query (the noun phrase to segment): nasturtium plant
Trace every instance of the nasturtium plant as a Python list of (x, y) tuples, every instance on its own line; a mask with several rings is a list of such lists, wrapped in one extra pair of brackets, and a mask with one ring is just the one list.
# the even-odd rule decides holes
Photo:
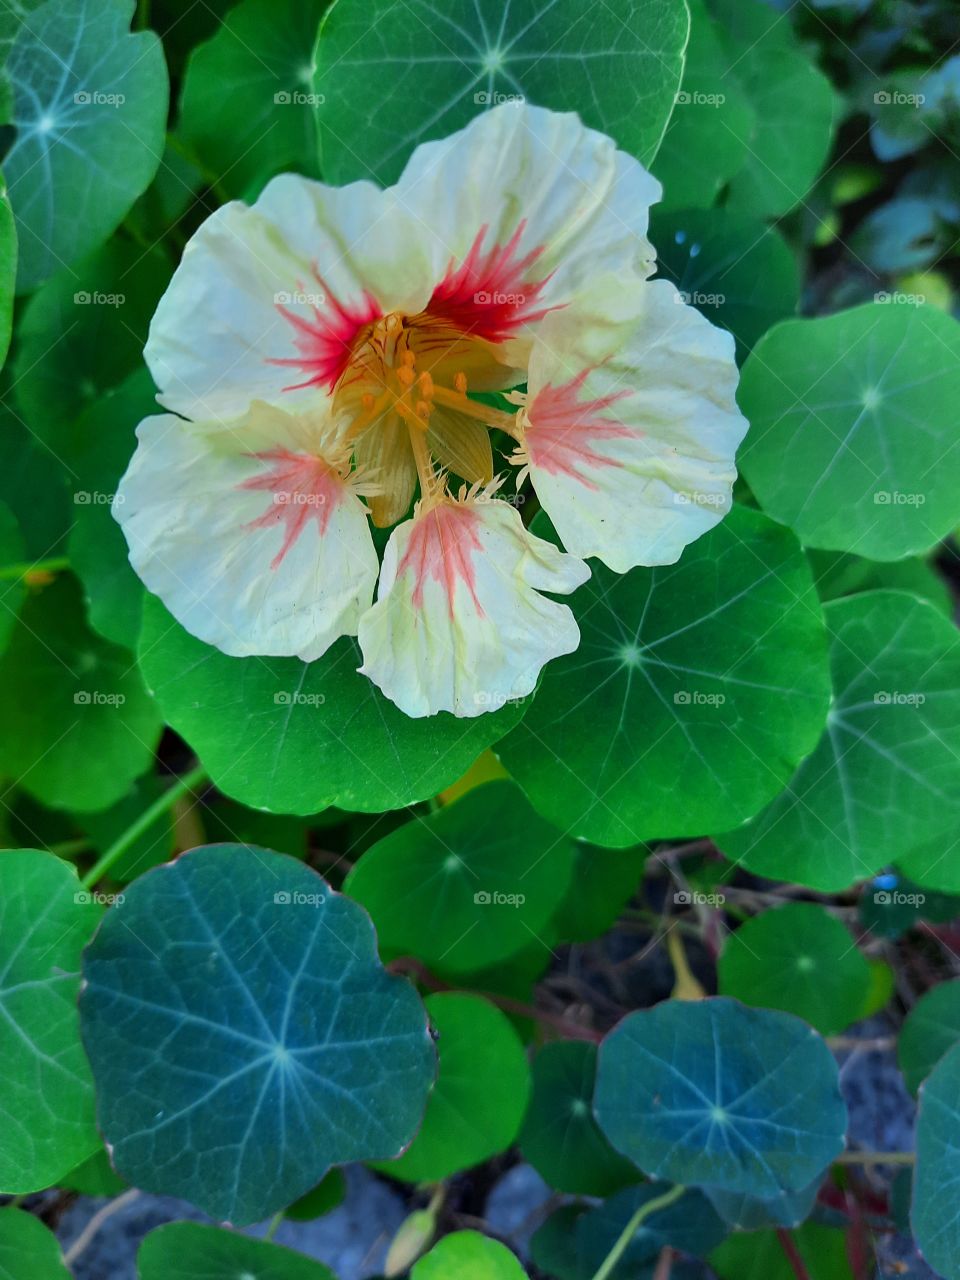
[(955, 5), (761, 0), (219, 0), (9, 0), (0, 14), (0, 1279), (279, 1280), (857, 1280), (892, 1271), (960, 1280), (960, 968), (960, 434), (960, 181)]

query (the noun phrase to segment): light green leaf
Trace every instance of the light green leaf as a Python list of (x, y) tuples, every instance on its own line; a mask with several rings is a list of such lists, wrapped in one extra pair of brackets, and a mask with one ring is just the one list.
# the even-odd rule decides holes
[(454, 804), (402, 826), (373, 845), (357, 861), (345, 881), (345, 890), (365, 906), (373, 918), (383, 952), (392, 956), (413, 955), (449, 973), (468, 973), (498, 963), (540, 939), (544, 952), (550, 950), (542, 939), (549, 920), (570, 883), (574, 855), (569, 841), (531, 810), (518, 788), (511, 782), (493, 781), (471, 791)]
[(5, 360), (11, 336), (14, 294), (17, 265), (17, 240), (15, 223), (2, 173), (0, 176), (0, 368)]
[(33, 1214), (16, 1208), (5, 1208), (0, 1211), (0, 1280), (72, 1280), (70, 1272), (65, 1265), (57, 1239), (49, 1229)]
[(525, 720), (496, 750), (538, 810), (572, 835), (604, 845), (626, 846), (650, 838), (703, 834), (724, 814), (726, 824), (747, 819), (784, 786), (797, 762), (812, 749), (823, 726), (829, 695), (825, 634), (809, 568), (792, 534), (754, 511), (736, 507), (720, 525), (686, 549), (679, 564), (617, 575), (596, 564), (592, 579), (571, 598), (582, 636), (578, 651), (549, 665)]
[(536, 5), (485, 0), (405, 0), (404, 6), (384, 9), (372, 23), (368, 0), (336, 0), (322, 23), (317, 45), (315, 87), (324, 98), (318, 109), (325, 176), (335, 183), (371, 177), (385, 183), (394, 181), (417, 143), (455, 133), (483, 108), (517, 98), (558, 111), (578, 111), (586, 124), (613, 136), (621, 147), (648, 165), (655, 155), (675, 102), (690, 22), (683, 0), (622, 0), (618, 7), (586, 9), (572, 0), (540, 0)]
[[(27, 1193), (48, 1187), (98, 1149), (99, 1139), (94, 1123), (92, 1081), (81, 1046), (76, 1001), (79, 984), (80, 952), (97, 924), (101, 909), (80, 888), (75, 869), (50, 853), (20, 849), (0, 852), (0, 1057), (4, 1065), (4, 1086), (0, 1101), (4, 1137), (0, 1152), (0, 1192)], [(0, 1260), (4, 1252), (0, 1231)]]
[(599, 1125), (613, 1145), (652, 1177), (765, 1197), (804, 1188), (829, 1165), (842, 1148), (847, 1114), (839, 1090), (837, 1065), (823, 1040), (799, 1019), (784, 1013), (752, 1009), (726, 997), (691, 1002), (671, 1000), (626, 1016), (600, 1046), (594, 1107)]
[(946, 581), (932, 563), (919, 557), (913, 557), (899, 561), (877, 562), (851, 554), (820, 551), (811, 548), (808, 553), (819, 594), (824, 601), (871, 590), (887, 589), (907, 591), (928, 601), (946, 616), (953, 616), (953, 603), (951, 593)]
[(415, 1265), (411, 1273), (411, 1280), (474, 1280), (526, 1280), (526, 1274), (514, 1256), (503, 1244), (472, 1231), (459, 1231), (446, 1236), (423, 1258)]
[(515, 724), (525, 709), (519, 702), (465, 722), (445, 713), (423, 719), (409, 719), (370, 681), (356, 672), (362, 659), (355, 640), (344, 636), (319, 659), (308, 664), (294, 658), (232, 658), (183, 631), (155, 597), (145, 597), (140, 652), (141, 669), (168, 722), (190, 742), (220, 790), (249, 806), (290, 814), (313, 814), (332, 804), (365, 812), (401, 808), (433, 796), (459, 778), (483, 750)]
[(902, 1026), (897, 1044), (898, 1061), (908, 1088), (915, 1094), (940, 1060), (960, 1039), (960, 978), (937, 985), (925, 993), (910, 1010)]
[[(720, 1280), (796, 1280), (796, 1273), (775, 1231), (733, 1234), (711, 1254), (710, 1263)], [(816, 1280), (854, 1280), (848, 1259), (846, 1231), (838, 1228), (806, 1223), (790, 1235), (800, 1256)]]
[(190, 1222), (171, 1222), (152, 1231), (144, 1238), (137, 1255), (137, 1273), (139, 1280), (251, 1280), (335, 1280), (333, 1273), (323, 1264), (285, 1247), (236, 1232)]
[(227, 14), (212, 39), (196, 47), (188, 60), (180, 103), (178, 135), (194, 149), (222, 191), (239, 197), (277, 173), (291, 169), (318, 178), (318, 153), (312, 51), (326, 0), (244, 0)]
[(920, 1102), (916, 1128), (916, 1165), (914, 1177), (911, 1219), (915, 1239), (927, 1264), (946, 1280), (956, 1280), (960, 1275), (960, 1214), (956, 1194), (960, 1145), (960, 1045), (955, 1045), (941, 1060), (920, 1088)]
[(298, 860), (250, 846), (218, 845), (195, 850), (139, 878), (107, 915), (84, 956), (80, 1008), (83, 1039), (96, 1082), (98, 1121), (120, 1176), (145, 1190), (188, 1198), (213, 1217), (241, 1224), (263, 1219), (312, 1189), (330, 1165), (394, 1156), (413, 1139), (436, 1067), (424, 1009), (410, 984), (386, 974), (377, 957), (375, 933), (366, 914)]
[(432, 995), (424, 1002), (437, 1038), (439, 1072), (421, 1126), (410, 1148), (398, 1159), (378, 1166), (383, 1172), (411, 1183), (436, 1182), (481, 1163), (507, 1149), (517, 1136), (530, 1093), (530, 1070), (523, 1044), (505, 1014), (479, 996), (453, 992)]
[(20, 786), (45, 804), (85, 811), (102, 809), (121, 799), (136, 778), (149, 769), (162, 726), (159, 715), (143, 684), (130, 653), (102, 639), (86, 626), (78, 584), (70, 575), (63, 574), (26, 601), (9, 646), (0, 659), (0, 769), (20, 780)]
[(680, 209), (652, 210), (650, 235), (658, 256), (658, 275), (673, 282), (687, 300), (712, 322), (729, 330), (737, 340), (738, 355), (742, 358), (772, 324), (796, 311), (801, 287), (798, 260), (779, 233), (756, 218), (726, 210)]
[(803, 1018), (824, 1035), (838, 1034), (860, 1017), (870, 982), (869, 964), (843, 923), (820, 906), (810, 903), (791, 903), (759, 914), (746, 921), (726, 939), (718, 964), (718, 991), (751, 1005), (782, 1010)]
[(743, 370), (739, 401), (752, 426), (739, 455), (743, 473), (764, 510), (793, 528), (805, 545), (854, 553), (875, 560), (894, 560), (931, 548), (960, 522), (960, 450), (956, 449), (955, 408), (960, 392), (960, 322), (933, 307), (874, 303), (830, 316), (786, 321), (774, 327), (760, 342)]
[(861, 594), (826, 604), (825, 615), (831, 638), (833, 700), (827, 726), (817, 748), (801, 765), (787, 787), (761, 814), (738, 830), (716, 837), (722, 851), (761, 876), (795, 881), (830, 893), (877, 872), (899, 853), (955, 827), (960, 806), (960, 640), (953, 625), (929, 604), (905, 593), (882, 591)]
[(109, 236), (154, 175), (162, 153), (168, 101), (167, 77), (160, 40), (151, 32), (128, 33), (135, 0), (49, 0), (24, 18), (5, 67), (13, 88), (13, 113), (17, 134), (4, 166), (19, 237), (18, 287), (23, 292), (89, 253)]

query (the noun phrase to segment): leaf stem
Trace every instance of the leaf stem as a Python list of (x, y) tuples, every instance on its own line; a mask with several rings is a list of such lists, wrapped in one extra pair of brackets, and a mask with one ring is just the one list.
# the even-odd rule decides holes
[(843, 1151), (836, 1159), (835, 1163), (857, 1165), (871, 1165), (894, 1164), (906, 1165), (914, 1163), (917, 1155), (912, 1151), (870, 1151), (866, 1152), (854, 1151)]
[(69, 558), (65, 556), (60, 556), (32, 562), (26, 561), (0, 567), (0, 580), (8, 580), (24, 578), (33, 573), (53, 573), (69, 569)]
[(646, 1219), (658, 1211), (676, 1202), (686, 1191), (684, 1184), (676, 1184), (668, 1191), (640, 1205), (631, 1218), (597, 1271), (591, 1280), (607, 1280), (626, 1250), (637, 1231)]
[(81, 880), (81, 888), (90, 889), (156, 820), (160, 816), (174, 805), (180, 797), (202, 784), (208, 778), (204, 765), (198, 766), (182, 775), (119, 836)]
[(267, 1241), (272, 1240), (285, 1216), (285, 1210), (279, 1210), (272, 1217), (263, 1238)]
[(782, 1249), (795, 1275), (797, 1280), (811, 1280), (810, 1274), (793, 1238), (788, 1230), (782, 1227), (775, 1230)]

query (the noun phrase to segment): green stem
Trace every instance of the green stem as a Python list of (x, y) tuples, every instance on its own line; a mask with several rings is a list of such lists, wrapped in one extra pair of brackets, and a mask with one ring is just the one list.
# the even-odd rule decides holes
[(858, 1165), (880, 1165), (884, 1164), (899, 1165), (913, 1164), (917, 1158), (914, 1151), (895, 1151), (891, 1152), (875, 1151), (864, 1152), (856, 1151), (844, 1151), (836, 1159), (836, 1163)]
[(642, 1204), (632, 1216), (600, 1267), (591, 1280), (607, 1280), (611, 1274), (640, 1227), (648, 1217), (677, 1201), (686, 1192), (686, 1186), (677, 1183), (668, 1191)]
[(59, 842), (49, 846), (51, 852), (62, 858), (69, 858), (74, 855), (86, 852), (91, 848), (91, 842), (89, 838), (83, 837)]
[(264, 1240), (271, 1241), (284, 1218), (284, 1210), (279, 1210), (271, 1219), (264, 1237)]
[(105, 852), (81, 880), (81, 888), (90, 889), (157, 819), (161, 815), (174, 806), (177, 800), (206, 781), (207, 773), (203, 765), (198, 765), (175, 781), (170, 788), (142, 813)]
[(37, 572), (55, 572), (69, 569), (69, 558), (64, 556), (31, 562), (22, 562), (0, 567), (0, 580), (8, 580), (26, 577), (29, 574)]

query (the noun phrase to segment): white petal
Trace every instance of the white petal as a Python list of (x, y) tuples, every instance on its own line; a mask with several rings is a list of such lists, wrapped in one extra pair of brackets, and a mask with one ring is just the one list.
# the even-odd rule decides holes
[[(334, 348), (357, 329), (350, 319), (397, 308), (418, 310), (430, 296), (431, 271), (417, 223), (399, 209), (391, 196), (365, 181), (338, 190), (293, 174), (272, 179), (252, 208), (233, 201), (215, 212), (193, 236), (154, 316), (145, 353), (164, 406), (195, 420), (240, 416), (255, 398), (296, 409), (326, 396), (326, 389), (289, 390), (310, 376), (298, 366), (272, 363), (277, 360), (300, 360), (292, 316), (330, 333)], [(337, 303), (349, 314), (345, 320), (337, 316)]]
[(596, 283), (570, 306), (543, 319), (531, 356), (527, 406), (522, 412), (525, 452), (535, 490), (566, 548), (577, 556), (598, 558), (619, 573), (638, 565), (671, 564), (679, 558), (684, 547), (719, 522), (731, 506), (736, 450), (748, 427), (736, 404), (737, 373), (732, 335), (712, 325), (666, 281), (620, 281), (610, 277)]
[(342, 634), (356, 634), (359, 618), (371, 602), (379, 566), (364, 505), (350, 485), (316, 458), (325, 442), (315, 423), (257, 405), (246, 419), (225, 423), (192, 424), (173, 416), (152, 417), (139, 424), (137, 449), (120, 486), (112, 509), (127, 538), (131, 564), (142, 580), (190, 633), (231, 655), (295, 655), (307, 661), (317, 658)]
[(637, 160), (618, 150), (610, 138), (584, 126), (575, 114), (558, 113), (524, 104), (503, 104), (479, 115), (460, 133), (418, 146), (394, 190), (398, 200), (428, 231), (434, 271), (439, 279), (450, 264), (463, 262), (481, 228), (487, 227), (487, 244), (506, 245), (525, 220), (516, 256), (542, 249), (529, 275), (541, 280), (550, 276), (538, 300), (549, 306), (563, 303), (588, 281), (604, 271), (650, 275), (655, 254), (646, 238), (649, 207), (660, 199), (661, 186)]
[(399, 526), (391, 535), (385, 554), (376, 603), (360, 621), (359, 638), (364, 660), (362, 670), (407, 714), (418, 718), (443, 710), (471, 718), (532, 692), (542, 666), (552, 658), (576, 649), (580, 632), (569, 608), (540, 595), (540, 590), (567, 595), (590, 576), (586, 565), (526, 531), (516, 510), (505, 502), (482, 497), (461, 503), (448, 502)]

